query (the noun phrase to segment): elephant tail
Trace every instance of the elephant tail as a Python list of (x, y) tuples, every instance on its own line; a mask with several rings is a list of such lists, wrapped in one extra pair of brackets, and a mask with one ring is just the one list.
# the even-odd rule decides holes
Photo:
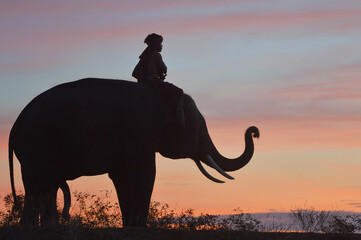
[(15, 188), (14, 183), (14, 175), (13, 158), (14, 145), (13, 136), (13, 129), (10, 131), (8, 148), (9, 152), (9, 163), (10, 173), (10, 177), (12, 192), (14, 200), (14, 210), (19, 210), (19, 204), (17, 200)]
[(64, 199), (64, 203), (62, 215), (64, 220), (67, 221), (71, 218), (70, 217), (69, 211), (71, 203), (71, 199), (70, 190), (68, 185), (66, 181), (64, 181), (61, 185), (60, 183), (60, 187), (63, 193)]

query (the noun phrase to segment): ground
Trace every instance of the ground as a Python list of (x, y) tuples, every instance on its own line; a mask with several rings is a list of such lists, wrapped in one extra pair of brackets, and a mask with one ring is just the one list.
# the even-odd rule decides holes
[(125, 229), (111, 228), (100, 228), (92, 229), (73, 226), (61, 226), (57, 227), (41, 228), (28, 227), (24, 228), (18, 227), (0, 227), (0, 240), (25, 239), (69, 239), (73, 240), (78, 239), (82, 239), (95, 240), (100, 239), (119, 240), (123, 239), (130, 240), (136, 240), (145, 239), (150, 240), (154, 239), (165, 240), (190, 240), (215, 239), (226, 240), (230, 239), (239, 240), (357, 240), (361, 239), (361, 234), (341, 235), (313, 234), (311, 233), (278, 233), (256, 232), (225, 231), (209, 230), (196, 231), (186, 230), (171, 230), (149, 229), (141, 229), (129, 228)]

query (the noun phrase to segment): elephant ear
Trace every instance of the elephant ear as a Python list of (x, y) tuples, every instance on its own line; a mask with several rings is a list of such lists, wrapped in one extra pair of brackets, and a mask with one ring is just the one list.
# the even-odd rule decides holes
[(162, 125), (161, 129), (159, 143), (159, 151), (162, 156), (175, 159), (188, 157), (184, 155), (186, 151), (185, 146), (186, 137), (184, 129), (182, 129), (178, 124), (170, 123), (166, 123), (166, 122)]
[(182, 100), (183, 104), (179, 104), (182, 106), (182, 110), (178, 112), (178, 116), (183, 116), (183, 125), (178, 122), (169, 122), (165, 120), (160, 128), (159, 151), (163, 156), (175, 159), (184, 158), (188, 158), (192, 156), (195, 151), (199, 141), (199, 134), (201, 127), (202, 123), (204, 123), (204, 118), (199, 112), (192, 98), (185, 94)]

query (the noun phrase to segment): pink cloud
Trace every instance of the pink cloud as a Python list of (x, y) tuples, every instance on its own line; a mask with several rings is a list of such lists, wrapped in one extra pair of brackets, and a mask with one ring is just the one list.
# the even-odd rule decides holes
[(273, 97), (277, 99), (281, 99), (286, 100), (286, 99), (294, 101), (298, 99), (298, 100), (303, 99), (323, 100), (338, 99), (357, 99), (361, 100), (361, 92), (353, 88), (353, 86), (348, 86), (344, 84), (341, 86), (332, 86), (332, 83), (326, 83), (322, 84), (318, 83), (319, 84), (300, 84), (296, 86), (285, 87), (278, 89), (272, 93)]
[(321, 26), (323, 30), (342, 32), (349, 30), (360, 29), (357, 19), (360, 20), (361, 16), (361, 10), (342, 10), (309, 12), (291, 13), (251, 13), (223, 14), (201, 17), (196, 17), (188, 19), (178, 19), (170, 20), (167, 24), (175, 26), (170, 30), (173, 34), (182, 33), (213, 31), (220, 32), (234, 30), (264, 30), (268, 31), (289, 29), (290, 30), (298, 30), (302, 29), (318, 31)]
[(82, 13), (91, 13), (95, 11), (107, 12), (128, 13), (134, 11), (142, 11), (165, 10), (175, 8), (187, 8), (200, 7), (221, 6), (238, 3), (247, 3), (262, 2), (265, 0), (225, 0), (221, 2), (216, 0), (196, 1), (192, 0), (174, 1), (152, 0), (154, 1), (109, 1), (105, 2), (93, 1), (80, 1), (76, 2), (72, 1), (53, 2), (49, 2), (42, 0), (34, 0), (30, 2), (17, 4), (10, 0), (8, 4), (3, 3), (0, 13), (2, 15), (27, 14), (47, 14), (51, 15), (55, 13), (73, 12)]
[[(340, 99), (361, 100), (361, 64), (353, 64), (349, 65), (339, 66), (332, 69), (324, 69), (312, 70), (295, 75), (297, 76), (290, 77), (292, 80), (288, 86), (278, 88), (269, 93), (271, 98), (276, 99), (283, 100), (287, 99), (291, 100), (302, 99), (317, 99), (321, 100)], [(296, 82), (296, 84), (292, 84), (292, 82)]]
[(0, 63), (0, 70), (2, 73), (9, 72), (16, 72), (18, 73), (22, 71), (27, 71), (37, 69), (42, 69), (50, 67), (55, 67), (60, 65), (58, 64), (62, 64), (66, 62), (61, 59), (62, 58), (58, 56), (56, 57), (49, 58), (43, 59), (38, 59), (30, 61), (24, 60), (17, 62)]
[(70, 12), (85, 13), (90, 13), (96, 11), (116, 11), (120, 13), (125, 12), (137, 10), (141, 9), (152, 8), (152, 4), (149, 2), (144, 2), (144, 4), (140, 4), (136, 1), (130, 2), (133, 4), (125, 4), (119, 1), (114, 1), (111, 3), (106, 4), (98, 2), (93, 2), (89, 1), (85, 2), (75, 2), (71, 1), (67, 2), (56, 2), (36, 1), (32, 1), (27, 3), (15, 4), (13, 2), (9, 4), (4, 4), (0, 10), (0, 14), (10, 16), (16, 14), (23, 15), (21, 14), (30, 15), (39, 15), (37, 14), (45, 15), (62, 14)]
[[(218, 35), (226, 31), (243, 30), (267, 31), (282, 30), (286, 29), (293, 30), (305, 29), (309, 31), (319, 31), (321, 26), (321, 31), (335, 31), (340, 32), (349, 31), (360, 28), (359, 22), (361, 14), (361, 10), (356, 9), (354, 10), (339, 10), (289, 13), (240, 13), (224, 14), (222, 13), (210, 15), (200, 16), (195, 15), (184, 17), (154, 17), (145, 21), (133, 19), (131, 23), (114, 22), (105, 26), (97, 26), (97, 22), (83, 27), (73, 27), (67, 24), (58, 26), (53, 29), (33, 29), (21, 37), (14, 37), (22, 33), (14, 32), (15, 35), (4, 36), (4, 42), (6, 46), (14, 48), (23, 46), (28, 47), (32, 46), (35, 47), (70, 48), (73, 46), (81, 46), (85, 44), (100, 43), (105, 41), (127, 39), (137, 36), (142, 36), (149, 32), (154, 31), (176, 36), (198, 32), (216, 31)], [(50, 12), (62, 9), (61, 5), (59, 8), (49, 10)], [(108, 10), (113, 11), (117, 9), (115, 6)], [(130, 5), (129, 8), (134, 7), (136, 10), (136, 5)], [(63, 8), (66, 9), (71, 6), (67, 6)], [(54, 8), (51, 4), (49, 8)], [(105, 5), (108, 7), (113, 5)], [(46, 12), (47, 10), (40, 10)]]
[[(124, 44), (133, 38), (142, 38), (148, 33), (153, 31), (163, 33), (169, 36), (182, 36), (202, 32), (212, 31), (221, 34), (226, 31), (242, 31), (246, 30), (259, 31), (269, 31), (289, 29), (315, 29), (315, 26), (322, 26), (322, 30), (341, 31), (359, 29), (360, 26), (356, 20), (361, 17), (361, 10), (355, 10), (339, 10), (320, 12), (280, 13), (253, 13), (223, 14), (204, 16), (191, 16), (187, 18), (173, 17), (165, 19), (161, 17), (155, 18), (148, 22), (134, 21), (126, 23), (116, 22), (110, 25), (98, 26), (90, 24), (83, 27), (74, 27), (68, 24), (56, 26), (52, 29), (29, 29), (24, 32), (19, 31), (15, 29), (8, 34), (3, 34), (3, 44), (4, 52), (15, 53), (22, 55), (32, 55), (40, 53), (55, 55), (59, 53), (69, 52), (88, 47), (106, 47), (109, 42), (119, 42), (119, 44)], [(1, 64), (0, 70), (16, 70), (20, 67), (30, 68), (39, 63), (23, 63), (11, 63)], [(51, 59), (50, 62), (56, 63), (60, 59)], [(20, 11), (23, 7), (18, 7), (12, 11)], [(33, 11), (39, 10), (35, 4)], [(64, 5), (64, 12), (68, 6)], [(53, 8), (50, 4), (48, 7)]]

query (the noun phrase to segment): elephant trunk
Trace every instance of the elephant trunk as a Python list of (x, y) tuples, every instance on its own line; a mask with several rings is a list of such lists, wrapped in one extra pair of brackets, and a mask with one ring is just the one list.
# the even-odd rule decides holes
[[(259, 138), (259, 131), (257, 127), (252, 126), (247, 129), (245, 135), (245, 148), (243, 154), (237, 158), (233, 159), (229, 159), (221, 155), (216, 148), (213, 143), (207, 131), (207, 136), (206, 136), (208, 143), (209, 149), (209, 153), (216, 163), (222, 170), (227, 171), (235, 171), (245, 166), (249, 162), (253, 155), (254, 151), (254, 147), (253, 138)], [(206, 162), (205, 163), (208, 165)]]

